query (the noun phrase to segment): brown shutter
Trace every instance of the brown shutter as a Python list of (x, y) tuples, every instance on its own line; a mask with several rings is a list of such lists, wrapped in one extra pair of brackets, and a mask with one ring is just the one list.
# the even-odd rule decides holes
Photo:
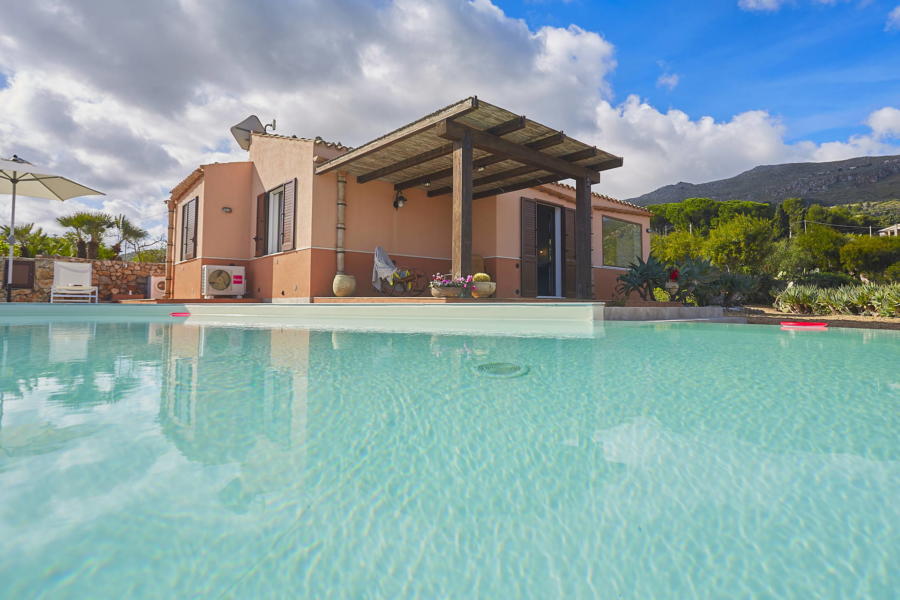
[(568, 298), (576, 298), (576, 269), (575, 236), (575, 210), (566, 208), (565, 207), (563, 228), (564, 232), (563, 251), (563, 268), (564, 296)]
[(296, 196), (297, 181), (296, 178), (284, 184), (283, 203), (281, 218), (281, 228), (280, 235), (282, 251), (294, 250), (295, 242), (294, 238), (295, 232)]
[(537, 297), (537, 266), (536, 243), (536, 201), (522, 197), (521, 202), (521, 246), (520, 275), (521, 279), (520, 292), (520, 297)]
[(267, 194), (263, 193), (257, 197), (256, 217), (255, 250), (255, 256), (259, 257), (265, 255), (267, 251)]
[[(35, 262), (30, 260), (18, 260), (14, 259), (12, 270), (12, 278), (11, 289), (33, 289), (34, 285), (35, 266)], [(4, 268), (8, 266), (7, 260), (3, 260), (3, 264)], [(6, 278), (4, 272), (4, 284)]]
[(195, 258), (196, 254), (197, 228), (197, 216), (198, 198), (194, 198), (185, 204), (183, 210), (182, 256), (182, 260), (187, 260)]

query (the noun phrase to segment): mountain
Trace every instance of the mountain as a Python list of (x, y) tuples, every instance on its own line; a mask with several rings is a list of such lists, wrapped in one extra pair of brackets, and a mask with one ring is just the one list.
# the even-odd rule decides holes
[(825, 205), (831, 205), (900, 199), (900, 155), (895, 156), (862, 157), (839, 161), (827, 162), (794, 163), (759, 166), (731, 178), (699, 184), (681, 182), (663, 187), (627, 201), (644, 206), (663, 203), (679, 202), (687, 198), (704, 197), (719, 200), (737, 199), (771, 203), (794, 197)]

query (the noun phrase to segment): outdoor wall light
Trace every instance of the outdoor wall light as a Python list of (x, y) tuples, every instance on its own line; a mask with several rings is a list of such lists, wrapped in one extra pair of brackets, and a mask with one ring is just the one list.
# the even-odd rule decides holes
[(393, 207), (396, 209), (402, 208), (406, 202), (406, 198), (398, 191), (393, 202)]
[(232, 208), (227, 206), (223, 206), (221, 210), (225, 213), (232, 213)]

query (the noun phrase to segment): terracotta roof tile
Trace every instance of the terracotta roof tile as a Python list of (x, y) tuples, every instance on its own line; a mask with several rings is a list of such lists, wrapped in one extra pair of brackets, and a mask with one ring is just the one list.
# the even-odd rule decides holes
[[(621, 205), (644, 212), (648, 215), (653, 215), (650, 211), (644, 207), (622, 200), (618, 199), (592, 191), (592, 197), (593, 197)], [(550, 186), (557, 186), (574, 192), (576, 188), (570, 185), (556, 182), (556, 183), (544, 184)]]

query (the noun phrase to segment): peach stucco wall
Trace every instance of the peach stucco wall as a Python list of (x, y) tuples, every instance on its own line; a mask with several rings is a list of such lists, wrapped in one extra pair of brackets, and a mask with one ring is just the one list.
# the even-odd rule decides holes
[[(248, 259), (252, 257), (248, 240), (250, 233), (248, 225), (252, 217), (250, 195), (251, 174), (253, 165), (249, 161), (239, 163), (213, 164), (204, 166), (204, 200), (201, 204), (202, 219), (200, 221), (205, 233), (199, 246), (198, 256), (229, 259)], [(226, 207), (231, 209), (230, 214), (223, 211)]]

